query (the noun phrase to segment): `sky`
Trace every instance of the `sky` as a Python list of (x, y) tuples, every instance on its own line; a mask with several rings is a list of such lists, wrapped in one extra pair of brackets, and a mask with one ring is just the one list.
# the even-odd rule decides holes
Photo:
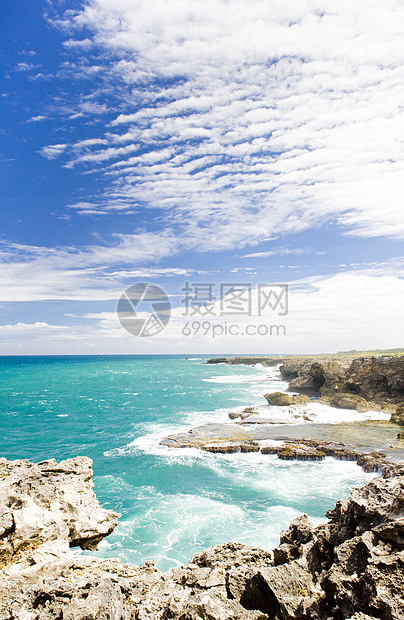
[[(1, 74), (0, 157), (1, 179), (0, 271), (0, 354), (250, 354), (317, 353), (347, 350), (403, 347), (404, 132), (403, 3), (399, 0), (264, 0), (0, 0)], [(148, 338), (131, 333), (122, 326), (117, 313), (118, 300), (130, 286), (149, 283), (159, 286), (171, 301), (171, 318), (162, 330)], [(155, 308), (146, 299), (133, 311), (146, 321)], [(263, 289), (273, 295), (261, 313)]]

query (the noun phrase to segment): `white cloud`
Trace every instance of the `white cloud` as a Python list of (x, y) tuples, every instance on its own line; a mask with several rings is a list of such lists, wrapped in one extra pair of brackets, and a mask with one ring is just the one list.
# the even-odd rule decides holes
[(241, 256), (240, 258), (263, 258), (272, 256), (276, 255), (283, 256), (281, 255), (298, 254), (304, 254), (309, 253), (309, 254), (313, 253), (313, 250), (309, 248), (292, 248), (282, 247), (269, 251), (265, 251), (253, 253), (246, 254)]
[(46, 118), (48, 117), (41, 115), (37, 115), (39, 116), (34, 116), (30, 118), (28, 122), (37, 122), (48, 119)]
[[(400, 22), (404, 15), (404, 8), (398, 0), (341, 1), (336, 5), (328, 0), (308, 0), (296, 3), (273, 2), (269, 5), (259, 0), (162, 1), (90, 0), (81, 12), (68, 12), (58, 24), (70, 33), (69, 46), (73, 46), (75, 30), (83, 27), (94, 34), (90, 40), (106, 53), (106, 61), (100, 54), (97, 67), (111, 84), (118, 79), (129, 87), (122, 90), (121, 111), (99, 141), (71, 144), (65, 166), (84, 165), (99, 168), (112, 181), (104, 196), (97, 197), (97, 206), (80, 211), (85, 214), (128, 210), (144, 205), (164, 211), (166, 225), (178, 224), (184, 244), (202, 250), (227, 249), (256, 243), (269, 236), (299, 232), (329, 222), (339, 223), (350, 235), (404, 237), (402, 213), (404, 191), (401, 166), (404, 142), (400, 139), (403, 116), (401, 101), (403, 52)], [(43, 149), (44, 156), (58, 156), (57, 148), (51, 146)], [(76, 39), (79, 50), (83, 39)], [(117, 59), (111, 63), (111, 51)]]
[[(402, 320), (402, 308), (404, 297), (404, 280), (392, 275), (380, 276), (352, 271), (325, 277), (316, 277), (297, 280), (290, 284), (289, 311), (288, 316), (280, 316), (275, 312), (267, 312), (265, 316), (220, 315), (220, 302), (215, 305), (215, 316), (184, 316), (184, 305), (174, 307), (169, 325), (158, 335), (150, 338), (138, 338), (127, 333), (119, 324), (114, 312), (87, 312), (80, 316), (68, 315), (81, 319), (80, 323), (69, 327), (65, 325), (51, 325), (44, 323), (6, 325), (0, 328), (0, 340), (3, 353), (77, 353), (191, 353), (224, 354), (256, 353), (269, 354), (337, 352), (341, 350), (403, 347)], [(277, 335), (274, 328), (271, 335), (255, 336), (245, 334), (246, 325), (258, 326), (285, 326), (286, 335)], [(238, 329), (238, 335), (220, 334), (220, 327), (235, 325)], [(208, 319), (217, 330), (213, 338), (213, 326), (207, 331), (205, 323)], [(255, 308), (257, 292), (253, 291), (253, 308)]]
[(68, 145), (66, 144), (56, 144), (54, 145), (50, 145), (42, 148), (40, 152), (43, 156), (50, 160), (55, 159), (65, 151)]
[(52, 325), (45, 322), (37, 322), (30, 324), (19, 322), (15, 324), (4, 325), (0, 325), (0, 333), (11, 334), (19, 334), (23, 332), (40, 332), (45, 331), (61, 330), (65, 329), (65, 326), (56, 325)]
[(5, 302), (60, 300), (117, 300), (128, 282), (133, 285), (133, 278), (166, 278), (189, 275), (194, 270), (177, 267), (144, 267), (145, 263), (155, 261), (177, 252), (177, 240), (166, 233), (156, 234), (139, 232), (131, 235), (112, 235), (116, 243), (108, 245), (94, 245), (78, 250), (74, 248), (54, 248), (27, 246), (16, 244), (0, 248), (0, 299)]

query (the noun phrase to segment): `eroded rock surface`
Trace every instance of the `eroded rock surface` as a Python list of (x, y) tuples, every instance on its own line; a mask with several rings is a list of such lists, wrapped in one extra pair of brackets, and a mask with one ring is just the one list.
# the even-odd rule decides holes
[[(305, 514), (296, 518), (281, 535), (279, 546), (272, 552), (234, 542), (219, 545), (195, 554), (188, 565), (177, 567), (162, 575), (150, 561), (139, 567), (123, 564), (118, 560), (102, 560), (72, 554), (68, 546), (98, 527), (98, 536), (116, 522), (116, 515), (99, 507), (91, 490), (91, 460), (79, 458), (57, 463), (53, 460), (35, 465), (27, 462), (1, 463), (3, 473), (2, 486), (10, 491), (1, 497), (14, 497), (13, 510), (18, 511), (32, 487), (32, 501), (45, 511), (50, 511), (52, 490), (56, 526), (47, 528), (52, 537), (43, 542), (43, 529), (38, 528), (37, 512), (26, 513), (24, 533), (20, 530), (20, 541), (25, 534), (29, 543), (0, 570), (0, 620), (9, 620), (349, 620), (401, 620), (404, 616), (404, 466), (384, 472), (389, 478), (375, 478), (362, 488), (353, 490), (348, 500), (339, 502), (327, 513), (328, 521), (315, 528)], [(4, 510), (4, 538), (13, 535)], [(328, 450), (338, 450), (341, 446), (328, 444)], [(74, 489), (83, 496), (81, 502), (75, 497)], [(78, 516), (78, 523), (74, 523), (73, 512)], [(75, 511), (67, 507), (72, 500)], [(86, 514), (92, 505), (93, 515)], [(375, 453), (368, 458), (378, 459)]]
[(357, 409), (361, 411), (383, 407), (394, 412), (394, 405), (404, 402), (404, 356), (382, 356), (376, 357), (340, 358), (298, 358), (289, 360), (285, 359), (280, 371), (284, 379), (289, 381), (289, 390), (309, 395), (320, 394), (324, 401), (336, 407)]
[(84, 549), (96, 549), (99, 541), (113, 531), (118, 521), (118, 514), (101, 508), (93, 491), (92, 474), (92, 461), (85, 456), (58, 462), (52, 459), (35, 464), (26, 460), (8, 461), (4, 458), (0, 459), (0, 566), (14, 561), (24, 554), (35, 550), (39, 553), (39, 547), (47, 543), (43, 551), (50, 554), (53, 543), (58, 554), (58, 545), (62, 542), (69, 546), (79, 546)]

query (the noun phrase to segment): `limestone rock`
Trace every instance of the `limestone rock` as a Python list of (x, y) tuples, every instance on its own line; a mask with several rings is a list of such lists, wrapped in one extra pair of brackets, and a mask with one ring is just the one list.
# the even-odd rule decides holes
[(93, 492), (92, 473), (92, 461), (85, 457), (79, 457), (58, 463), (53, 459), (36, 464), (24, 460), (10, 462), (0, 458), (0, 563), (5, 564), (15, 559), (49, 541), (64, 540), (71, 546), (80, 546), (84, 549), (94, 549), (99, 541), (112, 532), (118, 522), (118, 514), (101, 508)]
[(298, 395), (294, 395), (292, 399), (294, 405), (295, 404), (303, 404), (303, 405), (307, 404), (311, 401), (309, 397), (303, 394), (296, 394)]
[[(375, 478), (363, 487), (352, 491), (348, 500), (339, 502), (327, 513), (328, 521), (314, 528), (306, 515), (298, 516), (280, 536), (280, 545), (272, 552), (234, 542), (218, 545), (195, 554), (189, 564), (161, 574), (150, 561), (139, 567), (122, 564), (119, 560), (99, 560), (92, 557), (74, 556), (69, 550), (70, 531), (81, 532), (82, 528), (72, 524), (62, 509), (66, 491), (56, 488), (57, 481), (82, 490), (84, 503), (80, 505), (79, 517), (84, 521), (84, 513), (90, 504), (96, 511), (102, 509), (94, 504), (87, 486), (91, 481), (91, 462), (30, 464), (26, 461), (14, 463), (0, 462), (6, 474), (0, 482), (13, 498), (2, 511), (0, 542), (8, 543), (14, 556), (0, 571), (0, 619), (10, 620), (202, 620), (346, 620), (402, 620), (404, 616), (403, 584), (404, 580), (404, 468), (398, 464), (389, 469), (384, 453), (374, 452), (366, 457), (378, 463), (384, 477)], [(16, 555), (12, 537), (16, 517), (20, 536), (30, 536), (27, 547)], [(31, 499), (44, 513), (37, 512), (26, 499), (26, 474), (36, 486)], [(339, 451), (342, 445), (306, 440), (306, 449), (317, 450), (323, 446)], [(59, 510), (53, 521), (48, 515), (51, 485)], [(30, 526), (29, 512), (15, 516), (15, 512), (29, 510), (34, 517)], [(39, 516), (50, 519), (40, 525)], [(49, 535), (55, 537), (42, 542)]]
[(202, 446), (201, 449), (208, 452), (225, 454), (243, 452), (241, 453), (255, 452), (259, 452), (260, 448), (256, 442), (250, 441), (252, 442), (247, 441), (242, 443), (237, 442), (221, 443), (209, 443)]
[(284, 406), (288, 406), (293, 403), (293, 399), (290, 395), (280, 392), (270, 393), (264, 394), (264, 397), (267, 401), (269, 405)]
[(289, 620), (300, 618), (309, 617), (310, 609), (318, 604), (319, 592), (313, 579), (305, 567), (295, 561), (289, 564), (261, 569), (255, 573), (251, 579), (247, 582), (245, 591), (240, 600), (241, 604), (247, 608), (258, 608), (272, 620), (285, 618)]
[(404, 426), (404, 403), (401, 403), (397, 405), (395, 412), (392, 413), (391, 416), (390, 420), (391, 422), (399, 425)]
[(316, 449), (312, 449), (307, 447), (290, 445), (286, 447), (282, 450), (278, 452), (278, 458), (282, 460), (286, 460), (319, 461), (324, 460), (326, 454)]
[(367, 401), (363, 398), (359, 396), (354, 394), (344, 393), (339, 393), (334, 396), (330, 402), (331, 406), (343, 409), (350, 409), (360, 411), (366, 411), (369, 409), (369, 405)]
[[(343, 408), (356, 408), (361, 411), (368, 409), (379, 409), (383, 407), (388, 407), (401, 402), (404, 391), (404, 356), (386, 356), (382, 355), (378, 357), (336, 358), (301, 358), (285, 359), (280, 371), (284, 379), (289, 380), (289, 390), (309, 395), (321, 395), (323, 402), (329, 402), (335, 400), (335, 406), (342, 407), (339, 400), (341, 394), (358, 398), (354, 407), (355, 398), (346, 401), (349, 406)], [(360, 398), (365, 399), (365, 403)]]

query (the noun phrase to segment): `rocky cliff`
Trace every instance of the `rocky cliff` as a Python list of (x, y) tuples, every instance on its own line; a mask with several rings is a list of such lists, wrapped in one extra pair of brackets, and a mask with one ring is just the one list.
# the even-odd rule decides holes
[(355, 409), (362, 411), (380, 408), (394, 412), (396, 406), (404, 401), (404, 356), (395, 357), (381, 356), (380, 357), (342, 358), (297, 359), (284, 362), (279, 368), (283, 378), (289, 381), (289, 390), (308, 395), (319, 394), (324, 402), (339, 408)]
[[(338, 408), (353, 409), (360, 411), (384, 409), (394, 414), (397, 405), (404, 404), (404, 355), (394, 356), (382, 355), (377, 357), (351, 357), (347, 356), (335, 357), (287, 357), (281, 358), (249, 357), (219, 358), (215, 360), (210, 360), (206, 363), (251, 364), (260, 363), (265, 366), (280, 365), (280, 371), (282, 378), (289, 382), (289, 390), (311, 397), (321, 397), (322, 402)], [(404, 414), (398, 416), (393, 421), (404, 424)]]
[(161, 574), (150, 561), (140, 567), (122, 564), (119, 560), (105, 560), (73, 555), (68, 546), (92, 547), (116, 525), (117, 515), (100, 507), (91, 488), (91, 460), (80, 457), (57, 463), (53, 460), (35, 465), (27, 461), (1, 462), (1, 491), (3, 567), (0, 571), (0, 619), (5, 620), (232, 620), (343, 620), (402, 619), (404, 615), (403, 585), (404, 581), (404, 467), (386, 468), (387, 479), (376, 478), (360, 489), (354, 489), (348, 501), (338, 502), (335, 508), (327, 513), (328, 522), (315, 528), (305, 515), (297, 518), (281, 536), (280, 545), (271, 552), (233, 542), (217, 546), (196, 554), (187, 565)]

